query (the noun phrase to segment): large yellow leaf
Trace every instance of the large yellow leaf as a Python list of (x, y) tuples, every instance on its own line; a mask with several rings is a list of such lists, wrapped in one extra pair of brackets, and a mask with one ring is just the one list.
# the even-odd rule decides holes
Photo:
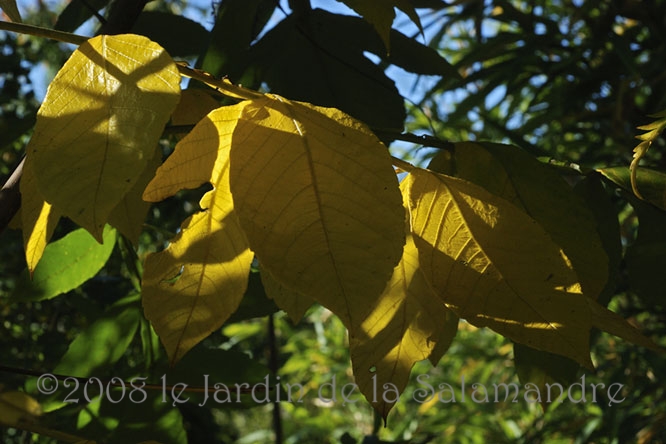
[(476, 326), (487, 326), (509, 338), (532, 347), (569, 357), (591, 369), (592, 364), (589, 354), (589, 332), (593, 325), (648, 348), (655, 346), (618, 316), (581, 294), (579, 281), (568, 259), (536, 221), (507, 201), (470, 182), (422, 170), (416, 169), (406, 179), (409, 191), (412, 226), (421, 266), (428, 280), (450, 308)]
[(293, 290), (288, 289), (278, 282), (270, 273), (267, 269), (262, 269), (260, 275), (262, 284), (266, 293), (266, 296), (273, 300), (280, 309), (286, 312), (290, 319), (295, 323), (299, 322), (303, 317), (307, 311), (316, 301), (303, 295)]
[(151, 205), (143, 200), (142, 196), (145, 188), (154, 176), (157, 169), (161, 162), (161, 149), (156, 145), (152, 159), (149, 162), (137, 181), (117, 206), (113, 210), (109, 216), (109, 224), (116, 228), (136, 246), (143, 228), (143, 224), (147, 213)]
[(212, 332), (220, 327), (238, 307), (246, 289), (253, 255), (235, 214), (229, 188), (229, 144), (236, 117), (243, 104), (227, 107), (213, 111), (194, 128), (178, 145), (146, 189), (145, 197), (157, 200), (172, 194), (181, 186), (210, 181), (215, 188), (203, 197), (200, 204), (204, 211), (195, 214), (183, 223), (180, 232), (165, 251), (148, 256), (145, 264), (142, 291), (142, 300), (146, 316), (151, 322), (166, 349), (172, 364), (181, 359), (184, 354)]
[(20, 183), (21, 199), (21, 219), (24, 247), (28, 269), (32, 275), (43, 254), (45, 248), (51, 237), (60, 218), (60, 213), (44, 200), (37, 186), (31, 158), (26, 157), (24, 165), (22, 178)]
[(251, 247), (264, 267), (284, 286), (319, 302), (339, 316), (353, 337), (385, 286), (400, 258), (404, 241), (404, 213), (397, 181), (388, 151), (364, 125), (338, 110), (289, 101), (278, 96), (270, 95), (246, 105), (234, 133), (231, 154), (230, 184), (236, 210)]
[(398, 265), (381, 298), (361, 326), (363, 336), (350, 340), (350, 352), (356, 382), (366, 398), (385, 419), (395, 403), (394, 392), (388, 390), (384, 391), (381, 387), (395, 387), (400, 394), (408, 383), (411, 370), (415, 363), (428, 358), (436, 351), (441, 356), (451, 344), (457, 331), (458, 317), (448, 309), (426, 281), (419, 267), (419, 256), (411, 235), (408, 235), (401, 261)]
[(220, 106), (220, 103), (211, 95), (210, 91), (198, 88), (190, 88), (182, 91), (180, 100), (171, 117), (171, 125), (194, 125), (204, 118), (207, 114)]
[(539, 161), (518, 147), (491, 143), (478, 143), (464, 142), (455, 144), (455, 158), (445, 162), (448, 153), (443, 151), (433, 158), (428, 168), (441, 173), (447, 173), (444, 169), (446, 163), (455, 164), (455, 176), (468, 180), (505, 199), (523, 210), (539, 223), (562, 249), (571, 262), (578, 276), (584, 294), (596, 300), (608, 281), (608, 257), (602, 245), (594, 217), (585, 203), (564, 180), (554, 168)]
[[(222, 167), (226, 167), (232, 135), (241, 112), (248, 102), (242, 102), (236, 105), (218, 108), (202, 119), (188, 135), (178, 143), (174, 151), (157, 170), (155, 177), (144, 190), (143, 199), (149, 202), (157, 202), (173, 195), (183, 189), (193, 189), (207, 182), (215, 183), (221, 176)], [(221, 161), (217, 161), (219, 152), (222, 157)]]
[(46, 201), (87, 230), (101, 242), (103, 228), (110, 214), (136, 182), (151, 158), (163, 128), (178, 101), (180, 78), (176, 65), (161, 47), (144, 37), (135, 35), (96, 36), (80, 46), (72, 55), (51, 83), (44, 101), (38, 113), (34, 134), (27, 149), (28, 157), (32, 157), (37, 184)]

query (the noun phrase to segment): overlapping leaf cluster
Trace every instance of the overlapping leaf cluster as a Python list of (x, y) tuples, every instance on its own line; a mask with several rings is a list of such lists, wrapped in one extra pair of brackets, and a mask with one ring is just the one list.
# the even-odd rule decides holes
[[(155, 172), (157, 141), (180, 96), (178, 68), (160, 46), (141, 36), (95, 37), (78, 48), (52, 84), (40, 112), (26, 161), (22, 218), (28, 262), (34, 269), (60, 215), (71, 218), (100, 241), (107, 222), (129, 237), (137, 237), (143, 217), (140, 195), (148, 202), (160, 201), (180, 191), (208, 182), (213, 186), (200, 201), (201, 210), (187, 219), (167, 249), (146, 258), (142, 287), (143, 308), (174, 363), (228, 319), (238, 307), (245, 292), (252, 263), (256, 258), (269, 296), (295, 320), (315, 301), (332, 310), (348, 327), (354, 374), (363, 393), (385, 417), (395, 400), (372, 397), (372, 384), (394, 383), (402, 392), (415, 362), (426, 359), (436, 364), (454, 339), (459, 316), (478, 326), (487, 326), (521, 344), (569, 358), (590, 368), (589, 332), (593, 326), (646, 346), (652, 344), (622, 319), (596, 302), (608, 279), (608, 261), (594, 216), (555, 172), (515, 147), (487, 144), (455, 144), (455, 154), (443, 153), (425, 170), (391, 158), (387, 149), (365, 124), (338, 110), (289, 100), (277, 95), (232, 90), (241, 103), (211, 109)], [(400, 185), (392, 162), (410, 172)], [(545, 203), (543, 195), (556, 196)]]

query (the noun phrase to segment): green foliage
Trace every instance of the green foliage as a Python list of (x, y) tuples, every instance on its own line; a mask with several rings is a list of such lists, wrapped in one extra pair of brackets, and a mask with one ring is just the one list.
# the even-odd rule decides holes
[[(184, 17), (194, 9), (184, 1), (151, 2), (135, 17), (136, 2), (73, 1), (52, 10), (43, 4), (23, 18), (26, 23), (54, 25), (62, 34), (2, 22), (0, 27), (33, 35), (0, 33), (3, 44), (0, 89), (1, 175), (7, 176), (27, 152), (21, 181), (22, 207), (10, 230), (0, 231), (0, 343), (0, 421), (6, 442), (20, 442), (32, 434), (36, 442), (374, 442), (666, 442), (663, 429), (666, 313), (663, 299), (664, 219), (664, 70), (666, 2), (446, 2), (423, 0), (341, 1), (361, 16), (311, 8), (309, 1), (223, 0), (197, 20)], [(621, 384), (619, 404), (605, 389), (594, 402), (554, 402), (522, 398), (527, 383), (542, 390), (557, 382), (567, 387), (584, 380), (586, 384)], [(39, 62), (56, 72), (39, 112), (27, 73)], [(492, 384), (519, 384), (519, 402), (474, 402)], [(122, 29), (124, 35), (83, 38), (69, 33), (107, 21), (105, 30)], [(404, 149), (403, 159), (392, 157), (384, 144), (397, 140), (436, 145), (435, 153), (391, 145), (392, 154)], [(401, 96), (405, 80), (392, 78), (397, 69), (414, 79), (414, 97)], [(80, 45), (72, 55), (43, 36)], [(395, 388), (390, 399), (373, 399), (376, 388)], [(19, 22), (12, 0), (0, 4), (11, 19)], [(429, 168), (417, 168), (404, 160), (426, 161)], [(0, 220), (15, 215), (2, 203)], [(623, 341), (595, 331), (592, 327), (621, 336)]]
[(77, 288), (96, 275), (107, 262), (115, 246), (116, 231), (108, 225), (104, 229), (103, 244), (98, 243), (86, 230), (79, 229), (69, 233), (61, 239), (50, 244), (45, 248), (43, 257), (32, 274), (26, 272), (16, 284), (14, 291), (14, 298), (20, 301), (35, 301), (49, 299)]

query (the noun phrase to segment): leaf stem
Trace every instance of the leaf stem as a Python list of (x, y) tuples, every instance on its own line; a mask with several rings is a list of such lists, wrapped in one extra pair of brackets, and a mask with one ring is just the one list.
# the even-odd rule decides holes
[(417, 169), (417, 167), (403, 160), (393, 156), (391, 156), (392, 161), (393, 165), (394, 165), (407, 172), (411, 172), (416, 169)]
[(31, 35), (33, 36), (47, 38), (58, 41), (77, 45), (79, 45), (90, 39), (87, 37), (71, 33), (59, 31), (41, 27), (19, 23), (0, 21), (0, 30)]
[(420, 135), (409, 133), (404, 133), (393, 131), (372, 128), (373, 132), (380, 138), (391, 138), (412, 143), (434, 148), (452, 151), (455, 145), (454, 143), (447, 140), (440, 139), (434, 136), (426, 135)]
[(200, 70), (191, 68), (182, 62), (176, 62), (181, 75), (197, 80), (210, 86), (219, 91), (219, 92), (232, 98), (243, 100), (253, 100), (262, 98), (264, 95), (259, 92), (245, 88), (239, 85), (234, 85), (227, 78), (219, 79), (210, 74)]
[[(188, 67), (185, 63), (180, 62), (176, 62), (178, 68), (181, 75), (200, 81), (216, 89), (227, 96), (237, 99), (246, 100), (252, 100), (261, 98), (264, 94), (231, 83), (228, 79), (218, 79), (208, 73)], [(66, 32), (59, 31), (41, 27), (12, 22), (0, 21), (0, 30), (1, 30), (41, 37), (76, 45), (80, 45), (88, 40), (88, 37)]]

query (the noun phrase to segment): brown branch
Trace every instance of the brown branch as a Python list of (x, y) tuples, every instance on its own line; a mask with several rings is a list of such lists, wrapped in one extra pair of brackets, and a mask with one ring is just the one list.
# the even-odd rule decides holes
[(0, 191), (0, 234), (3, 232), (17, 213), (21, 204), (21, 198), (19, 188), (20, 178), (22, 174), (25, 157), (24, 157), (14, 170), (11, 175), (7, 180)]

